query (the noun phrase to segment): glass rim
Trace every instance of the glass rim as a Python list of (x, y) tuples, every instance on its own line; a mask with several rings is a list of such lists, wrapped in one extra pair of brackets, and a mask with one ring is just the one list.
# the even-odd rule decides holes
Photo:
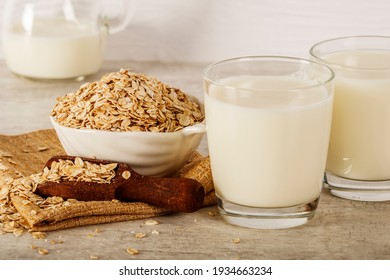
[[(276, 92), (285, 91), (289, 92), (300, 91), (314, 88), (324, 86), (334, 81), (335, 75), (334, 71), (328, 66), (324, 63), (318, 62), (313, 60), (296, 57), (286, 56), (279, 56), (265, 55), (263, 56), (244, 56), (232, 58), (227, 59), (212, 63), (208, 65), (203, 69), (202, 73), (204, 80), (212, 83), (212, 84), (230, 89), (238, 90), (242, 91), (261, 92), (267, 91), (268, 92)], [(214, 68), (218, 66), (236, 62), (249, 61), (256, 61), (254, 60), (263, 61), (287, 61), (299, 63), (303, 63), (307, 65), (312, 64), (319, 66), (328, 71), (329, 77), (324, 81), (316, 81), (316, 83), (312, 85), (288, 89), (253, 89), (243, 88), (232, 86), (227, 85), (219, 81), (219, 80), (208, 77), (208, 72)]]
[[(310, 47), (309, 51), (310, 55), (321, 63), (324, 64), (330, 65), (334, 68), (347, 70), (354, 71), (390, 71), (390, 65), (387, 67), (364, 67), (350, 66), (340, 63), (332, 62), (322, 58), (314, 53), (314, 50), (319, 47), (328, 43), (339, 41), (357, 39), (357, 40), (362, 39), (385, 39), (390, 41), (390, 36), (374, 35), (358, 35), (354, 36), (349, 36), (337, 37), (324, 40), (320, 41)], [(365, 50), (376, 50), (373, 48), (365, 48)], [(341, 49), (336, 52), (346, 51)], [(355, 49), (359, 51), (359, 48)], [(390, 46), (389, 49), (390, 52)]]

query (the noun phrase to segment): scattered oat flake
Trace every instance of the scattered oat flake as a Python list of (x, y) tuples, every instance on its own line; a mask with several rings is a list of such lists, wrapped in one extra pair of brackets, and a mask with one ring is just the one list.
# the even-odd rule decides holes
[(23, 229), (14, 229), (13, 232), (14, 235), (18, 237), (22, 235), (24, 231)]
[(112, 199), (112, 202), (117, 203), (121, 202), (117, 199)]
[(161, 233), (157, 230), (153, 230), (151, 233), (154, 235), (158, 235)]
[(127, 180), (128, 179), (132, 176), (131, 175), (130, 171), (127, 170), (122, 173), (122, 177)]
[(46, 255), (50, 252), (48, 250), (43, 248), (39, 248), (38, 251), (39, 254), (42, 255)]
[(17, 165), (17, 162), (11, 159), (8, 159), (8, 162), (13, 165)]
[(32, 232), (32, 234), (33, 238), (38, 239), (44, 239), (46, 235), (44, 232)]
[(36, 249), (39, 247), (33, 244), (30, 246), (30, 248), (35, 250)]
[(0, 161), (0, 170), (5, 171), (9, 170), (8, 169), (8, 167), (7, 167), (2, 163)]
[(97, 228), (93, 231), (96, 233), (100, 233), (103, 232), (103, 229), (99, 228)]
[(88, 239), (89, 238), (92, 238), (96, 236), (93, 234), (87, 234)]
[(136, 249), (130, 247), (126, 249), (126, 252), (131, 255), (135, 255), (139, 254), (139, 251)]
[(100, 258), (96, 255), (91, 255), (88, 257), (92, 260), (97, 260)]
[(38, 146), (38, 151), (40, 151), (40, 152), (48, 150), (48, 147), (44, 145), (40, 145), (42, 146)]
[(231, 241), (233, 241), (233, 243), (237, 243), (235, 244), (240, 243), (240, 238), (235, 238)]
[(209, 211), (208, 214), (210, 216), (216, 216), (216, 212), (214, 211)]
[(142, 238), (146, 237), (146, 234), (141, 232), (137, 233), (134, 235), (134, 237), (139, 239)]
[(5, 157), (10, 158), (14, 156), (10, 153), (9, 152), (0, 150), (0, 157)]
[(158, 221), (154, 220), (148, 220), (144, 222), (144, 224), (149, 226), (153, 225), (157, 225), (160, 223)]

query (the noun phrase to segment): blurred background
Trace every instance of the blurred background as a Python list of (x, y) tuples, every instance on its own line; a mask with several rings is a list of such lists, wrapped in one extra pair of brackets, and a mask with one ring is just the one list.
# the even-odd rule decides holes
[[(306, 57), (310, 46), (319, 41), (333, 37), (353, 35), (390, 35), (390, 0), (329, 0), (325, 1), (313, 0), (239, 0), (134, 0), (134, 17), (126, 29), (120, 33), (111, 35), (108, 39), (104, 59), (112, 61), (131, 60), (139, 61), (190, 62), (200, 63), (216, 61), (227, 58), (246, 55), (282, 55)], [(116, 10), (117, 1), (109, 0), (110, 9)], [(0, 10), (2, 11), (5, 0), (0, 0)], [(0, 48), (0, 60), (4, 57)]]

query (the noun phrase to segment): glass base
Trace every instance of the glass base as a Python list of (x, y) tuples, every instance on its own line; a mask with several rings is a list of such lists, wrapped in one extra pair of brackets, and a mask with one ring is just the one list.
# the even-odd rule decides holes
[(362, 181), (343, 178), (327, 172), (325, 174), (325, 188), (332, 194), (339, 197), (352, 200), (365, 201), (390, 201), (390, 180), (382, 181)]
[(217, 196), (218, 200), (218, 207), (220, 214), (224, 220), (231, 224), (249, 228), (266, 229), (279, 229), (295, 227), (305, 224), (313, 218), (318, 205), (319, 199), (318, 198), (311, 202), (295, 206), (278, 208), (268, 208), (250, 207), (233, 203)]

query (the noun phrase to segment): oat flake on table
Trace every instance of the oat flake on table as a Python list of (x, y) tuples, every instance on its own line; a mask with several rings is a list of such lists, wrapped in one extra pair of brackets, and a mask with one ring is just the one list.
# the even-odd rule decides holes
[(164, 132), (173, 132), (203, 121), (204, 117), (199, 105), (190, 99), (185, 93), (178, 89), (165, 84), (155, 78), (144, 74), (131, 72), (123, 69), (118, 72), (113, 72), (105, 75), (98, 81), (82, 85), (79, 90), (67, 94), (58, 98), (51, 114), (59, 124), (69, 127), (83, 129), (90, 129), (114, 131), (141, 131)]

